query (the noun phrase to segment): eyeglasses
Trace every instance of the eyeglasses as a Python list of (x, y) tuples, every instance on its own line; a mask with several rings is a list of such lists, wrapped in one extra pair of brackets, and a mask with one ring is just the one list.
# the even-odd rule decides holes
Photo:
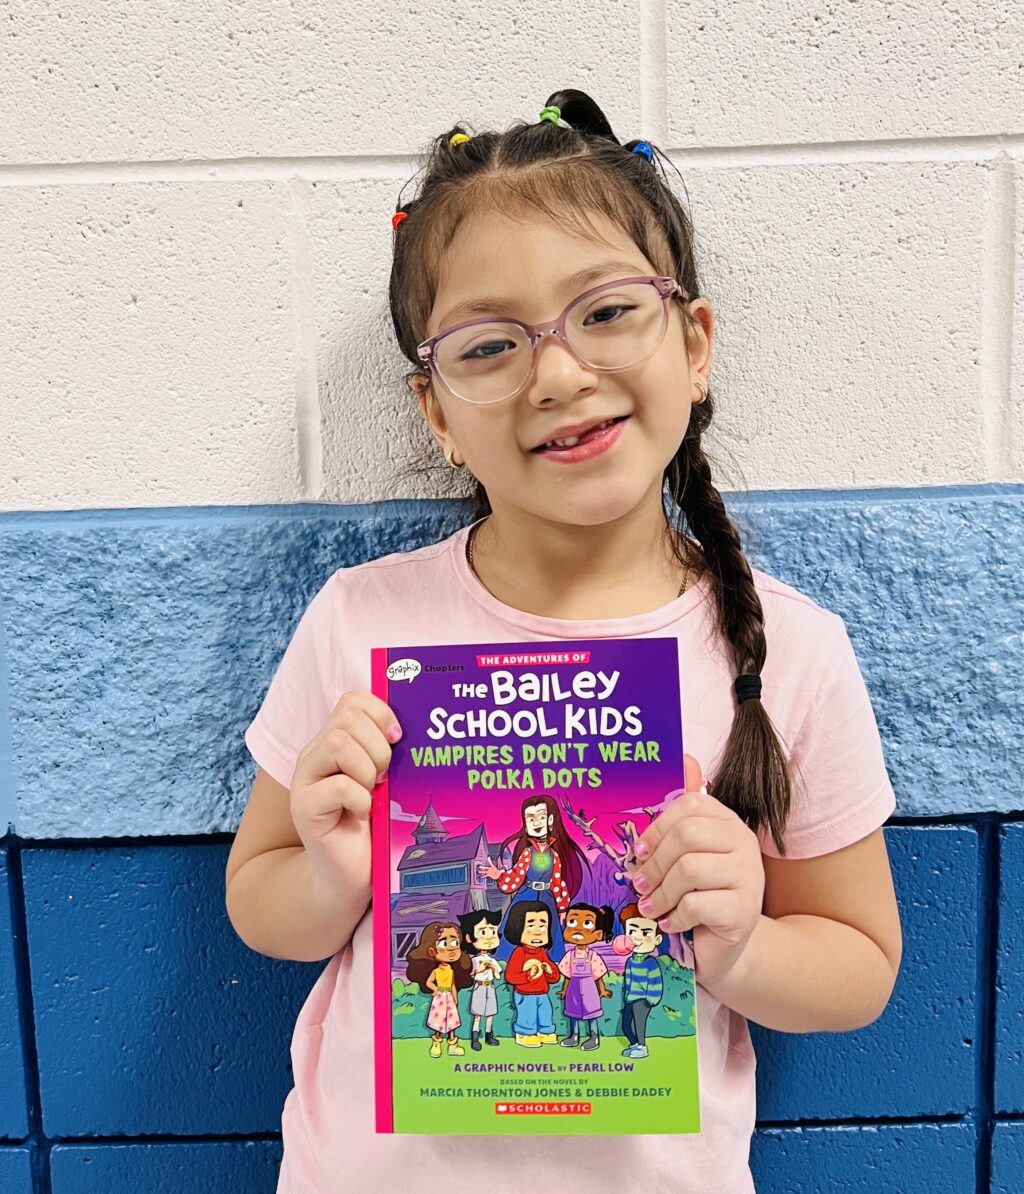
[(630, 277), (599, 285), (577, 296), (554, 322), (530, 325), (516, 319), (475, 318), (447, 329), (417, 345), (417, 354), (425, 368), (434, 372), (454, 396), (473, 404), (491, 404), (509, 400), (521, 391), (533, 373), (540, 340), (547, 335), (558, 336), (585, 367), (606, 371), (623, 370), (651, 356), (660, 347), (667, 325), (667, 301), (673, 296), (690, 297), (675, 279), (669, 277)]

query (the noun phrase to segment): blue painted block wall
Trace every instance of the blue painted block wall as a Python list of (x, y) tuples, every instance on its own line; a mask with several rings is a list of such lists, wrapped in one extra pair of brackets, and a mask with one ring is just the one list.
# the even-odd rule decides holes
[[(272, 961), (244, 947), (223, 913), (223, 872), (231, 836), (253, 770), (240, 739), (304, 604), (333, 567), (438, 539), (461, 523), (461, 511), (443, 503), (388, 503), (381, 509), (233, 512), (0, 519), (0, 808), (17, 820), (0, 848), (0, 1189), (20, 1194), (274, 1191), (280, 1155), (280, 1110), (290, 1079), (288, 1047), (295, 1015), (322, 966)], [(751, 560), (844, 614), (868, 680), (900, 806), (887, 832), (905, 933), (905, 961), (892, 1002), (878, 1022), (855, 1034), (792, 1036), (753, 1029), (758, 1057), (758, 1126), (751, 1159), (760, 1194), (822, 1190), (1002, 1194), (1024, 1190), (1024, 952), (1022, 796), (1017, 764), (1024, 727), (1020, 697), (1020, 495), (1001, 492), (774, 497), (744, 507), (755, 538), (774, 552), (750, 550)], [(973, 580), (983, 550), (988, 582)]]

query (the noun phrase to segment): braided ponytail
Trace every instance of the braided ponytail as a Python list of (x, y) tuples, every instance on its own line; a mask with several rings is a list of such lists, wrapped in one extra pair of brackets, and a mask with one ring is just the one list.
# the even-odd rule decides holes
[[(690, 217), (670, 187), (666, 166), (676, 167), (646, 140), (620, 143), (601, 108), (585, 92), (565, 88), (548, 97), (539, 122), (516, 122), (503, 133), (485, 132), (463, 141), (464, 129), (458, 125), (434, 139), (419, 192), (397, 239), (389, 290), (392, 317), (399, 346), (416, 368), (405, 378), (410, 387), (421, 368), (416, 346), (424, 337), (440, 279), (442, 258), (462, 222), (480, 211), (499, 210), (511, 214), (545, 215), (586, 232), (587, 217), (598, 212), (617, 224), (664, 276), (673, 276), (691, 299), (701, 296)], [(701, 446), (701, 437), (711, 422), (714, 406), (710, 393), (691, 410), (689, 430), (665, 470), (664, 483), (674, 500), (665, 527), (671, 549), (682, 565), (699, 553), (713, 583), (718, 628), (730, 646), (737, 675), (759, 675), (767, 657), (763, 612), (736, 528), (728, 517)], [(739, 701), (717, 775), (711, 776), (715, 797), (736, 812), (752, 830), (768, 829), (779, 852), (784, 854), (784, 831), (792, 796), (787, 759), (766, 709), (758, 698)], [(472, 522), (492, 513), (486, 490), (477, 480), (470, 496)], [(676, 295), (687, 332), (695, 322), (687, 301)], [(425, 465), (415, 461), (410, 471), (421, 474), (445, 467), (432, 459)], [(687, 527), (700, 546), (700, 554), (687, 536)]]

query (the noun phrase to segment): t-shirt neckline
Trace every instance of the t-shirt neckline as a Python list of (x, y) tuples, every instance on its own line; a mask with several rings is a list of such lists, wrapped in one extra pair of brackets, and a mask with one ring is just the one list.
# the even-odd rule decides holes
[(699, 607), (710, 596), (711, 586), (709, 575), (703, 572), (684, 593), (661, 607), (640, 614), (618, 618), (583, 620), (553, 618), (520, 610), (499, 600), (482, 583), (469, 566), (466, 550), (468, 537), (474, 527), (485, 520), (485, 516), (456, 532), (450, 539), (455, 571), (470, 597), (491, 615), (513, 626), (556, 639), (625, 637), (663, 628), (685, 617)]

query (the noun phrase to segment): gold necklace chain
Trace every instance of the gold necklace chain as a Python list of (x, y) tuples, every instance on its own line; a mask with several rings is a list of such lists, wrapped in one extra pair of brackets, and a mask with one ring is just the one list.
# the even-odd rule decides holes
[[(470, 531), (467, 542), (467, 557), (470, 569), (482, 585), (482, 580), (477, 573), (473, 563), (473, 545), (476, 533), (482, 523), (476, 524)], [(683, 579), (677, 597), (682, 596), (686, 589), (690, 573), (690, 562), (687, 558), (683, 575)]]

